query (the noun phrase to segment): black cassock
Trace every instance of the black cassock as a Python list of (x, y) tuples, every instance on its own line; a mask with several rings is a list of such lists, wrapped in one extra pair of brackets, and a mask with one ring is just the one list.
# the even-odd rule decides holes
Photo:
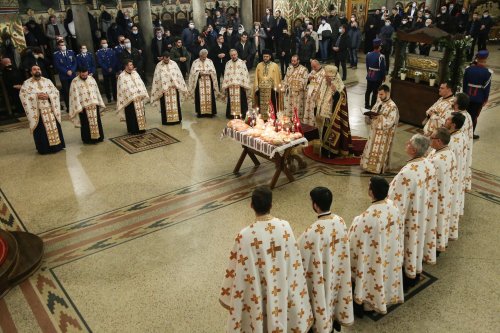
[(210, 76), (211, 95), (212, 113), (210, 114), (201, 114), (201, 110), (200, 99), (201, 101), (199, 90), (199, 84), (200, 76), (196, 85), (195, 92), (195, 110), (198, 118), (199, 117), (212, 117), (217, 114), (216, 102), (214, 86), (214, 82), (213, 82), (211, 77)]
[[(244, 88), (240, 87), (240, 101), (241, 107), (240, 105), (241, 115), (240, 119), (245, 119), (248, 108), (247, 98), (246, 91)], [(235, 116), (231, 114), (231, 101), (229, 92), (228, 90), (227, 95), (228, 97), (226, 111), (226, 118), (229, 119), (233, 119), (234, 117)]]
[(63, 135), (61, 127), (58, 121), (55, 120), (57, 127), (59, 135), (60, 140), (60, 144), (56, 145), (50, 146), (47, 134), (42, 119), (39, 119), (38, 125), (36, 127), (33, 132), (33, 135), (37, 151), (41, 154), (48, 154), (57, 152), (65, 148), (65, 144)]
[(137, 117), (135, 109), (135, 104), (136, 103), (132, 102), (124, 108), (127, 128), (128, 133), (133, 134), (140, 134), (145, 132), (145, 130), (140, 130), (138, 124)]
[(177, 97), (177, 104), (178, 116), (179, 120), (174, 122), (168, 122), (167, 119), (166, 109), (165, 102), (165, 95), (164, 95), (160, 98), (160, 102), (161, 120), (163, 125), (175, 125), (181, 123), (182, 119), (182, 117), (180, 101), (179, 91), (178, 90), (176, 91)]
[(85, 108), (81, 113), (80, 111), (79, 115), (81, 126), (81, 138), (84, 143), (91, 144), (93, 144), (104, 141), (104, 136), (102, 124), (100, 115), (99, 108), (100, 107), (96, 106), (97, 110), (96, 111), (98, 124), (99, 134), (100, 135), (98, 139), (92, 139), (91, 136), (90, 128), (87, 114)]

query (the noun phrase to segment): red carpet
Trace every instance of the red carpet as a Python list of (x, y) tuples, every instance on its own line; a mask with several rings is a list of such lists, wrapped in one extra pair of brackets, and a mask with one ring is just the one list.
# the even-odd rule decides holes
[(348, 165), (350, 166), (359, 165), (360, 161), (360, 157), (359, 157), (362, 153), (364, 149), (367, 139), (359, 137), (353, 137), (352, 140), (354, 156), (340, 157), (332, 159), (321, 157), (318, 155), (314, 154), (313, 150), (313, 146), (311, 145), (303, 149), (304, 155), (311, 159), (322, 163), (334, 165)]
[(7, 256), (8, 250), (7, 244), (5, 240), (0, 237), (0, 265), (4, 262)]

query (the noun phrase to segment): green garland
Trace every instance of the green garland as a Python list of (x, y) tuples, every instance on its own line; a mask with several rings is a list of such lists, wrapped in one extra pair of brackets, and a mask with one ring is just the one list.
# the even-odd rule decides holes
[(463, 83), (463, 77), (466, 61), (467, 56), (467, 52), (470, 48), (472, 44), (472, 39), (466, 36), (462, 39), (458, 39), (454, 40), (453, 39), (443, 38), (438, 41), (439, 46), (450, 51), (444, 53), (448, 55), (443, 59), (445, 65), (445, 73), (444, 77), (445, 81), (449, 81), (455, 88), (456, 86), (457, 91), (461, 91), (462, 81)]

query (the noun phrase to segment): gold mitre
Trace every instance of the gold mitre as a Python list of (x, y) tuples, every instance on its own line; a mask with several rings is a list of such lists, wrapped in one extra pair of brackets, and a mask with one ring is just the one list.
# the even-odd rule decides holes
[(325, 71), (325, 76), (330, 77), (335, 77), (338, 72), (338, 68), (336, 66), (332, 65), (327, 65), (324, 67)]

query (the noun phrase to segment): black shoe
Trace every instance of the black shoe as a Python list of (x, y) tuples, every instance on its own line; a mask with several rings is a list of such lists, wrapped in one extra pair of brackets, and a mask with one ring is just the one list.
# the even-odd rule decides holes
[(473, 134), (473, 139), (476, 140), (480, 138), (480, 136), (475, 134)]

